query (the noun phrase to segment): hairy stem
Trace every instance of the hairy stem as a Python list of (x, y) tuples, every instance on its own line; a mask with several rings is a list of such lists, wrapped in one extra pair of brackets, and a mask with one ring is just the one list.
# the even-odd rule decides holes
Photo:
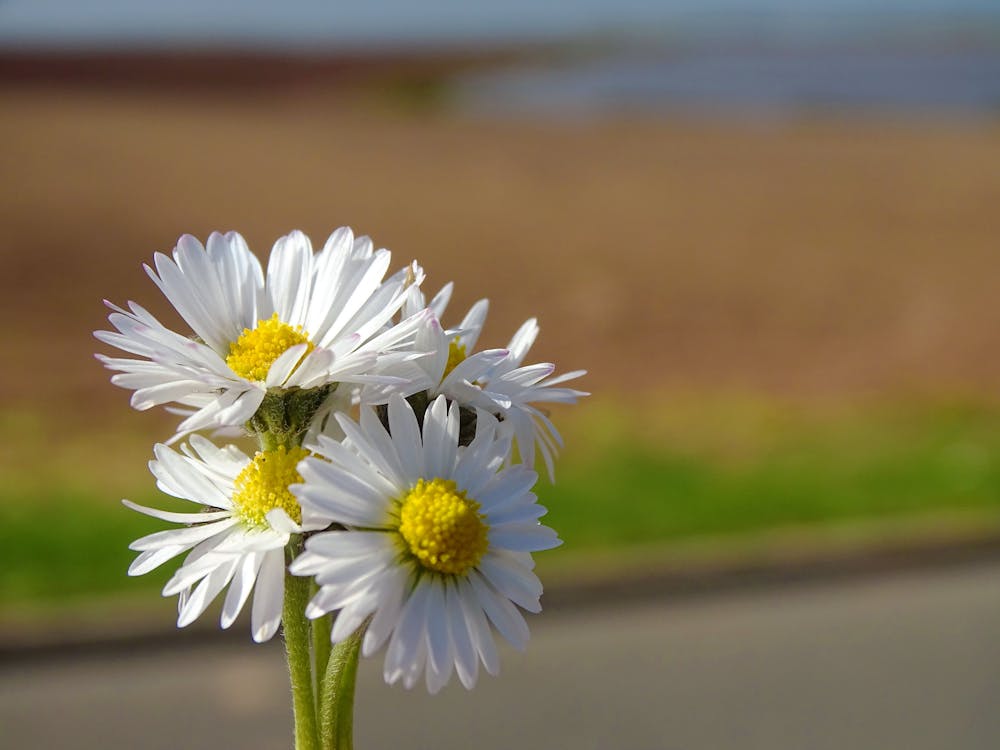
[[(322, 688), (331, 651), (330, 633), (331, 629), (331, 616), (327, 614), (311, 621), (312, 633), (313, 663), (314, 686), (317, 714), (320, 721), (319, 733), (323, 736), (322, 718), (319, 704), (322, 698)], [(313, 595), (318, 587), (313, 580), (311, 587)]]
[(348, 638), (334, 646), (330, 654), (320, 696), (321, 750), (353, 750), (353, 717), (355, 688), (360, 647), (367, 623)]
[(310, 626), (305, 616), (305, 608), (310, 596), (310, 579), (285, 574), (285, 593), (283, 613), (283, 625), (293, 700), (295, 727), (295, 750), (318, 750), (319, 746), (313, 686)]

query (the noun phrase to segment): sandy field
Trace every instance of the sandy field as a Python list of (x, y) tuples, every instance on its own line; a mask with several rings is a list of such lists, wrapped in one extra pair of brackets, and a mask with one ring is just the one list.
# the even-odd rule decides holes
[(5, 321), (0, 406), (14, 410), (57, 406), (73, 417), (126, 411), (127, 395), (107, 384), (107, 374), (90, 356), (100, 348), (90, 332), (106, 325), (101, 299), (138, 301), (171, 319), (159, 293), (140, 269), (156, 250), (169, 250), (179, 234), (238, 228), (262, 257), (279, 234), (301, 227), (320, 244), (330, 230), (345, 223), (392, 250), (399, 265), (416, 256), (429, 272), (428, 289), (456, 280), (455, 317), (478, 296), (493, 302), (485, 344), (502, 345), (522, 319), (536, 313), (543, 327), (536, 358), (591, 370), (585, 385), (597, 393), (622, 394), (670, 389), (743, 391), (811, 398), (898, 392), (994, 392), (1000, 379), (1000, 124), (854, 122), (716, 123), (615, 119), (596, 121), (523, 121), (357, 107), (305, 90), (263, 97), (0, 89), (0, 254), (0, 310)]

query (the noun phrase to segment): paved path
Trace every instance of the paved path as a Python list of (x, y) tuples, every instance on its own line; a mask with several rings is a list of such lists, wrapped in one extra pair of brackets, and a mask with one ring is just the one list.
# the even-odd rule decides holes
[[(378, 678), (378, 663), (365, 663), (359, 686), (358, 750), (608, 749), (871, 750), (990, 749), (1000, 748), (1000, 563), (993, 562), (844, 582), (793, 587), (546, 614), (533, 619), (533, 639), (526, 654), (505, 651), (501, 677), (483, 680), (472, 694), (453, 684), (437, 697), (384, 686)], [(285, 675), (280, 647), (233, 644), (0, 666), (0, 748), (273, 749), (290, 747)]]

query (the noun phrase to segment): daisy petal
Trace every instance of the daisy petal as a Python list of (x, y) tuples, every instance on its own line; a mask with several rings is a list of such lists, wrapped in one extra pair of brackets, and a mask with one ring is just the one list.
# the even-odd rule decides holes
[(277, 550), (266, 554), (259, 570), (254, 592), (251, 619), (252, 638), (258, 643), (268, 641), (276, 632), (281, 620), (284, 589), (283, 581), (284, 575), (283, 550)]

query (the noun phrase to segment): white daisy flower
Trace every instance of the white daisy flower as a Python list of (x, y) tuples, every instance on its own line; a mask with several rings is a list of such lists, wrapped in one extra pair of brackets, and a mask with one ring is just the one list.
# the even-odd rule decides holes
[(196, 512), (170, 512), (122, 501), (127, 507), (158, 519), (183, 524), (183, 528), (160, 531), (135, 540), (129, 548), (140, 553), (128, 569), (129, 575), (143, 575), (186, 551), (187, 558), (163, 589), (163, 596), (179, 595), (178, 627), (184, 627), (198, 618), (222, 590), (228, 586), (221, 616), (221, 627), (228, 628), (235, 620), (253, 590), (254, 594), (251, 622), (253, 640), (262, 642), (272, 638), (281, 621), (284, 594), (285, 548), (291, 536), (311, 527), (302, 524), (299, 504), (287, 487), (302, 480), (295, 467), (309, 452), (299, 447), (260, 452), (252, 459), (233, 446), (220, 448), (199, 435), (193, 435), (181, 454), (162, 444), (156, 445), (150, 467), (162, 492), (203, 506)]
[(407, 302), (407, 288), (422, 281), (416, 264), (383, 281), (392, 257), (386, 249), (375, 250), (369, 237), (355, 238), (350, 229), (341, 227), (331, 235), (321, 252), (314, 254), (308, 237), (297, 231), (277, 241), (270, 256), (266, 275), (239, 233), (211, 234), (205, 247), (194, 236), (181, 236), (171, 258), (157, 252), (153, 268), (145, 266), (147, 273), (191, 328), (194, 338), (170, 330), (144, 309), (131, 301), (127, 310), (110, 303), (109, 320), (117, 331), (96, 331), (97, 339), (140, 358), (97, 357), (110, 369), (118, 371), (111, 382), (134, 391), (131, 405), (140, 410), (172, 402), (188, 409), (178, 432), (243, 424), (255, 414), (269, 389), (310, 389), (338, 382), (356, 383), (393, 381), (387, 369), (407, 356), (401, 350), (411, 345), (415, 331), (425, 320), (418, 314), (393, 327), (389, 320)]
[(544, 460), (550, 479), (554, 481), (554, 459), (563, 442), (560, 434), (545, 412), (533, 404), (540, 403), (574, 403), (589, 393), (558, 385), (586, 374), (586, 370), (578, 370), (551, 377), (555, 370), (555, 364), (541, 363), (524, 366), (523, 362), (539, 331), (536, 319), (532, 318), (525, 322), (514, 335), (508, 346), (508, 355), (478, 381), (484, 395), (493, 401), (493, 410), (501, 419), (500, 432), (512, 438), (516, 444), (521, 462), (534, 466), (536, 445)]
[(475, 343), (467, 343), (459, 332), (445, 332), (437, 318), (431, 318), (416, 334), (414, 348), (428, 354), (413, 361), (421, 368), (423, 377), (418, 381), (421, 387), (416, 390), (426, 391), (429, 401), (439, 395), (444, 395), (464, 406), (489, 406), (490, 400), (484, 397), (477, 382), (484, 377), (508, 355), (508, 351), (503, 349), (486, 350), (469, 355), (465, 354)]
[(428, 690), (434, 693), (446, 684), (454, 670), (467, 689), (475, 685), (480, 660), (491, 675), (498, 672), (498, 657), (489, 622), (515, 647), (524, 648), (530, 634), (519, 608), (538, 613), (542, 586), (534, 573), (531, 553), (561, 544), (554, 531), (536, 520), (546, 512), (531, 490), (538, 476), (523, 465), (501, 468), (509, 451), (508, 439), (497, 437), (497, 420), (481, 412), (476, 437), (466, 448), (458, 448), (459, 408), (439, 396), (426, 412), (421, 435), (413, 409), (397, 394), (388, 405), (389, 433), (371, 409), (363, 409), (360, 424), (336, 414), (347, 437), (343, 444), (320, 436), (317, 453), (298, 466), (305, 483), (291, 487), (301, 503), (306, 522), (342, 524), (347, 530), (321, 532), (307, 539), (305, 551), (289, 567), (294, 574), (314, 577), (320, 588), (305, 612), (311, 618), (339, 609), (331, 634), (334, 643), (344, 640), (369, 620), (361, 650), (368, 657), (388, 642), (384, 666), (385, 681), (411, 688), (424, 673)]
[[(488, 350), (470, 356), (484, 325), (488, 309), (488, 300), (482, 299), (473, 305), (458, 328), (441, 333), (439, 325), (432, 321), (418, 332), (414, 347), (431, 355), (408, 363), (412, 370), (407, 374), (412, 386), (403, 395), (425, 391), (429, 398), (442, 394), (463, 405), (487, 410), (501, 421), (501, 432), (510, 436), (522, 463), (534, 466), (536, 445), (543, 458), (550, 480), (554, 481), (554, 460), (564, 441), (546, 413), (533, 404), (546, 402), (574, 403), (588, 392), (557, 386), (587, 373), (583, 369), (553, 377), (555, 364), (541, 363), (524, 366), (523, 362), (539, 331), (536, 319), (527, 320), (515, 334), (507, 349)], [(451, 298), (453, 286), (450, 282), (426, 306), (439, 322)], [(364, 387), (362, 399), (363, 403), (384, 404), (393, 390), (376, 386)], [(407, 302), (407, 312), (414, 312), (425, 302), (422, 292), (415, 290)]]
[[(448, 330), (449, 341), (455, 342), (455, 349), (461, 353), (461, 357), (452, 354), (452, 358), (460, 359), (466, 357), (466, 352), (474, 350), (486, 319), (490, 302), (485, 298), (479, 300), (471, 306), (457, 329)], [(411, 316), (427, 307), (438, 321), (443, 320), (454, 289), (454, 282), (448, 282), (434, 297), (428, 305), (421, 289), (415, 288), (407, 299), (404, 309), (404, 315)]]
[(496, 349), (470, 354), (474, 350), (488, 311), (488, 300), (482, 298), (470, 308), (457, 329), (444, 330), (441, 323), (453, 290), (453, 283), (447, 283), (427, 305), (421, 291), (415, 288), (408, 297), (403, 315), (412, 316), (425, 309), (432, 317), (416, 332), (413, 349), (422, 354), (409, 362), (405, 377), (409, 385), (404, 389), (373, 384), (364, 387), (361, 396), (362, 404), (386, 404), (390, 395), (397, 392), (407, 396), (423, 392), (429, 401), (438, 395), (445, 395), (467, 407), (481, 406), (488, 407), (491, 401), (483, 396), (475, 382), (486, 374), (508, 354), (507, 350)]

